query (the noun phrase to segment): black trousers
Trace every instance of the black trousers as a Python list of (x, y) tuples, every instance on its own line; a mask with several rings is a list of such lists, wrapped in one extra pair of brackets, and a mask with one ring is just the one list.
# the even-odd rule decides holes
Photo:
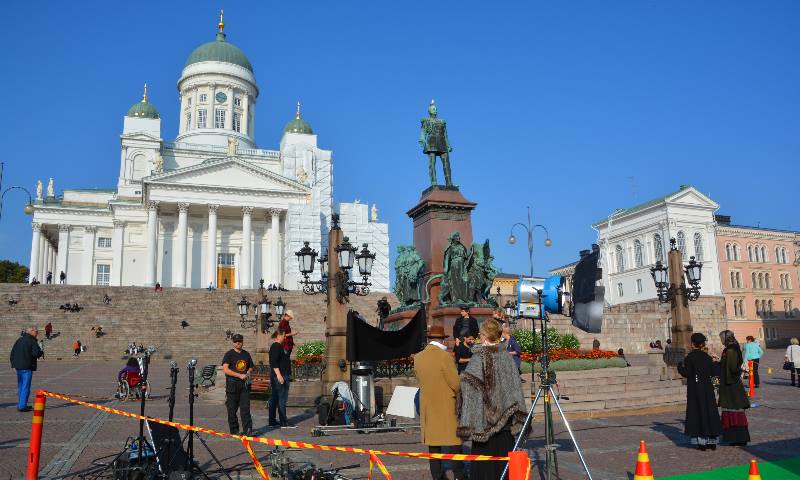
[(242, 381), (242, 385), (226, 385), (226, 405), (228, 416), (229, 429), (231, 434), (238, 434), (240, 430), (239, 422), (237, 418), (237, 410), (239, 411), (243, 428), (243, 433), (252, 430), (252, 420), (250, 412), (250, 394), (249, 389)]
[[(444, 461), (436, 459), (429, 459), (430, 467), (433, 480), (439, 480), (446, 479)], [(462, 454), (462, 449), (461, 445), (456, 445), (454, 446), (429, 446), (429, 453)], [(465, 478), (464, 461), (451, 461), (453, 466), (453, 472), (456, 480), (459, 480)]]
[(759, 370), (758, 371), (760, 359), (753, 359), (753, 367), (754, 385), (755, 387), (759, 387), (760, 383)]
[[(800, 387), (800, 368), (794, 368), (790, 370), (791, 378), (791, 385), (793, 386), (798, 385), (796, 386)], [(797, 383), (796, 380), (796, 375), (797, 377)]]
[[(492, 436), (485, 442), (481, 442), (473, 441), (471, 455), (507, 456), (514, 446), (514, 438), (508, 429), (504, 429)], [(472, 461), (471, 466), (470, 479), (499, 479), (507, 463), (500, 461)]]

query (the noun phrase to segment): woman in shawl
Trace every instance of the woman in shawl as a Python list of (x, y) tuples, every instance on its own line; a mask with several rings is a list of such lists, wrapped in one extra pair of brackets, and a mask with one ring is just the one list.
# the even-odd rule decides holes
[(720, 333), (720, 339), (724, 347), (720, 360), (719, 406), (722, 410), (721, 419), (723, 435), (723, 441), (735, 446), (745, 446), (750, 440), (747, 418), (744, 411), (751, 406), (741, 379), (741, 368), (743, 361), (741, 348), (732, 331), (725, 330)]
[[(515, 436), (519, 434), (527, 414), (519, 373), (511, 357), (505, 350), (505, 345), (500, 343), (501, 327), (494, 319), (488, 319), (481, 324), (479, 331), (482, 344), (474, 347), (471, 359), (461, 376), (461, 388), (457, 402), (457, 411), (459, 418), (457, 434), (463, 441), (472, 440), (472, 455), (506, 456), (513, 448)], [(489, 461), (476, 461), (471, 463), (470, 479), (499, 479), (505, 466), (505, 462)]]
[(693, 349), (678, 366), (679, 373), (687, 379), (687, 396), (685, 426), (685, 434), (691, 438), (691, 443), (701, 450), (716, 449), (721, 429), (720, 419), (717, 407), (711, 378), (713, 374), (713, 359), (703, 351), (707, 340), (703, 333), (695, 333), (690, 337)]

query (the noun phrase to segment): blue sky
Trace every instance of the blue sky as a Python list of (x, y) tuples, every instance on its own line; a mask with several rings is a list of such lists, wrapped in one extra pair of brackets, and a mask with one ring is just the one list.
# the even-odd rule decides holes
[[(571, 261), (596, 238), (590, 224), (616, 208), (630, 206), (690, 183), (711, 196), (736, 223), (800, 230), (796, 184), (800, 175), (800, 89), (800, 3), (795, 0), (747, 1), (589, 1), (559, 2), (233, 2), (15, 2), (4, 6), (2, 91), (6, 121), (1, 131), (4, 186), (22, 185), (34, 191), (36, 180), (54, 176), (58, 192), (63, 188), (114, 188), (119, 168), (119, 136), (125, 111), (140, 98), (143, 82), (150, 84), (150, 100), (161, 111), (163, 139), (177, 136), (178, 96), (175, 85), (186, 58), (195, 47), (214, 38), (219, 7), (225, 7), (228, 40), (243, 49), (253, 64), (261, 92), (257, 105), (256, 140), (262, 148), (277, 148), (283, 124), (293, 117), (295, 101), (303, 101), (303, 116), (318, 133), (320, 146), (334, 151), (336, 200), (377, 203), (381, 220), (389, 223), (392, 248), (412, 241), (412, 225), (405, 213), (427, 185), (426, 161), (417, 145), (419, 121), (433, 97), (449, 126), (454, 180), (466, 197), (478, 203), (472, 219), (475, 239), (490, 238), (498, 266), (505, 272), (527, 271), (527, 252), (523, 241), (512, 247), (505, 243), (512, 223), (525, 219), (525, 206), (532, 206), (535, 222), (547, 225), (554, 244), (546, 250), (537, 236), (536, 273)], [(0, 256), (28, 264), (31, 220), (22, 214), (23, 195), (7, 194), (0, 224)]]

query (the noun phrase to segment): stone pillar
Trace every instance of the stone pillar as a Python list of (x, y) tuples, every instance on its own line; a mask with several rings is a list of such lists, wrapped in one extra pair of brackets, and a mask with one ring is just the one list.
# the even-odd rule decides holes
[(239, 268), (240, 286), (243, 289), (247, 289), (252, 288), (251, 262), (252, 242), (251, 215), (254, 208), (250, 206), (245, 206), (241, 208), (243, 213), (242, 230), (241, 255)]
[(188, 222), (188, 213), (189, 203), (182, 202), (178, 204), (178, 236), (176, 253), (177, 257), (177, 267), (176, 278), (174, 286), (182, 288), (186, 287), (187, 256)]
[(207, 270), (206, 284), (211, 284), (217, 287), (217, 212), (219, 205), (212, 204), (208, 206), (208, 229), (207, 252), (206, 266)]
[(145, 286), (154, 286), (156, 282), (157, 254), (158, 250), (158, 201), (149, 201), (147, 205), (148, 213), (147, 232), (146, 267)]
[(207, 128), (215, 128), (215, 118), (216, 100), (215, 98), (217, 90), (216, 83), (210, 83), (210, 99), (209, 103), (210, 107), (210, 112), (209, 116), (210, 122), (210, 127), (207, 122)]
[(41, 234), (41, 225), (35, 222), (31, 224), (33, 233), (32, 235), (31, 252), (29, 267), (29, 282), (38, 275), (40, 254)]
[(56, 280), (60, 282), (60, 274), (62, 271), (66, 273), (69, 253), (70, 229), (69, 225), (60, 224), (59, 227), (59, 236), (58, 251), (56, 267), (56, 271), (54, 271), (54, 276)]
[[(688, 299), (685, 294), (686, 285), (684, 279), (684, 271), (682, 255), (679, 249), (673, 248), (668, 252), (668, 266), (669, 278), (674, 295), (671, 306), (672, 324), (672, 342), (673, 348), (684, 349), (680, 356), (682, 359), (691, 349), (691, 345), (690, 338), (693, 332), (693, 327), (691, 321), (690, 312), (688, 306)], [(676, 351), (676, 355), (680, 354)]]
[(48, 252), (47, 269), (47, 273), (53, 273), (55, 260), (55, 248), (53, 244), (48, 241)]
[(280, 219), (281, 209), (269, 209), (268, 213), (271, 219), (270, 227), (269, 250), (269, 264), (268, 269), (269, 280), (266, 282), (278, 285), (282, 283), (280, 276), (280, 269), (281, 257), (279, 249), (280, 227)]
[(227, 130), (233, 130), (233, 120), (234, 108), (235, 90), (231, 84), (228, 87), (229, 96), (228, 101), (228, 111), (226, 120), (225, 124)]
[(115, 286), (122, 286), (123, 255), (124, 239), (124, 232), (125, 222), (121, 220), (115, 219), (113, 221), (112, 254), (111, 276), (110, 285)]
[(42, 273), (41, 278), (42, 283), (46, 283), (46, 276), (48, 272), (50, 267), (50, 263), (52, 259), (52, 251), (49, 239), (45, 238), (44, 241), (44, 252), (43, 261), (39, 263), (42, 265), (41, 269)]
[[(321, 384), (321, 394), (323, 398), (330, 398), (330, 386), (339, 381), (349, 382), (349, 364), (346, 360), (347, 304), (340, 303), (337, 299), (335, 287), (335, 276), (339, 269), (338, 257), (335, 248), (342, 242), (343, 234), (341, 229), (336, 226), (330, 231), (328, 242), (328, 258), (329, 272), (327, 290), (327, 313), (325, 334), (326, 338), (326, 367), (323, 373), (323, 380)], [(339, 367), (340, 361), (344, 361), (344, 368)]]
[(36, 271), (35, 270), (35, 275), (40, 282), (43, 283), (46, 282), (42, 273), (45, 269), (46, 259), (46, 248), (47, 240), (46, 236), (43, 232), (40, 236), (39, 246), (38, 267)]
[(93, 283), (94, 270), (93, 269), (94, 251), (96, 232), (97, 226), (84, 226), (83, 247), (82, 270), (83, 280), (82, 284), (87, 285), (92, 285)]

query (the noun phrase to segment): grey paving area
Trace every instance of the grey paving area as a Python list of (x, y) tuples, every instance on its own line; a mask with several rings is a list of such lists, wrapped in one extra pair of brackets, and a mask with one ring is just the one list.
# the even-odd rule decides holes
[[(762, 364), (762, 386), (758, 391), (758, 407), (748, 411), (752, 443), (746, 448), (722, 447), (715, 452), (700, 452), (691, 448), (683, 434), (683, 412), (672, 412), (621, 416), (596, 419), (574, 419), (571, 423), (595, 479), (631, 479), (639, 440), (647, 441), (656, 478), (748, 462), (751, 458), (770, 460), (800, 455), (800, 388), (791, 388), (785, 373), (780, 370), (783, 353), (769, 350)], [(119, 451), (128, 437), (135, 436), (138, 430), (137, 421), (48, 398), (45, 417), (41, 467), (42, 479), (68, 476), (92, 466), (93, 460)], [(44, 388), (56, 392), (85, 396), (90, 401), (130, 411), (138, 411), (138, 404), (113, 400), (116, 372), (122, 365), (115, 363), (69, 359), (64, 361), (44, 360), (34, 376), (33, 388)], [(259, 398), (253, 402), (254, 421), (260, 435), (334, 445), (405, 451), (424, 451), (417, 433), (361, 434), (334, 435), (318, 438), (309, 435), (317, 417), (313, 412), (296, 409), (290, 412), (299, 429), (288, 431), (272, 431), (265, 427), (267, 421), (265, 401)], [(3, 426), (0, 432), (0, 478), (23, 478), (31, 426), (31, 414), (16, 412), (16, 382), (14, 371), (8, 368), (0, 372), (0, 418)], [(209, 446), (234, 478), (257, 478), (243, 445), (235, 440), (204, 436)], [(303, 450), (288, 452), (293, 461), (339, 466), (360, 463), (360, 467), (349, 471), (352, 478), (366, 478), (368, 461), (364, 455)], [(223, 431), (227, 428), (225, 412), (216, 395), (204, 392), (196, 402), (195, 421), (198, 425)], [(168, 416), (167, 393), (169, 365), (164, 361), (154, 363), (152, 377), (154, 398), (147, 405), (147, 415), (163, 418)], [(556, 424), (560, 479), (585, 478), (562, 424)], [(422, 479), (430, 477), (425, 461), (385, 456), (384, 460), (395, 479)], [(175, 419), (184, 422), (188, 421), (188, 400), (185, 371), (181, 368)], [(542, 445), (542, 423), (537, 423), (528, 445), (534, 459), (539, 461)], [(216, 468), (202, 445), (196, 444), (197, 457), (208, 471)], [(266, 462), (269, 451), (267, 446), (253, 445), (260, 458)], [(766, 371), (768, 365), (775, 369), (771, 376)], [(211, 478), (221, 478), (219, 474), (211, 473)]]

